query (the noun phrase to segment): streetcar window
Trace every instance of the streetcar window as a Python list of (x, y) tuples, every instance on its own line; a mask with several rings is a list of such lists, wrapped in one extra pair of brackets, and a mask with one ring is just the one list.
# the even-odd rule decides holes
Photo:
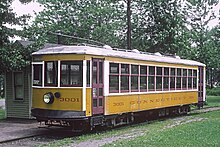
[(121, 92), (129, 92), (129, 75), (130, 77), (129, 68), (129, 64), (121, 64)]
[(147, 91), (147, 66), (142, 66), (141, 64), (140, 69), (140, 90), (143, 91)]
[(133, 76), (132, 74), (131, 79), (131, 90), (134, 91), (138, 91), (138, 76)]
[(176, 87), (177, 89), (181, 89), (181, 77), (177, 77), (176, 80)]
[(188, 89), (192, 89), (193, 84), (192, 81), (193, 83), (192, 76), (192, 69), (188, 69)]
[(121, 92), (128, 92), (129, 90), (129, 76), (125, 75), (124, 75), (122, 76), (121, 77)]
[(177, 74), (176, 83), (176, 87), (179, 91), (181, 89), (182, 83), (182, 69), (178, 68), (177, 69)]
[(117, 63), (110, 63), (109, 69), (110, 73), (109, 78), (109, 92), (112, 93), (118, 93), (119, 91), (119, 64)]
[(196, 89), (197, 87), (197, 70), (193, 70), (193, 89)]
[(183, 74), (182, 83), (182, 89), (186, 89), (187, 87), (187, 69), (183, 69), (183, 71), (182, 76)]
[(164, 92), (165, 91), (169, 90), (169, 72), (170, 74), (169, 69), (168, 67), (164, 67), (164, 74), (163, 87)]
[(90, 85), (90, 60), (88, 60), (87, 63), (87, 74), (86, 72), (87, 76), (87, 87), (91, 86)]
[(121, 64), (121, 74), (129, 74), (129, 65), (127, 64)]
[(139, 70), (138, 65), (131, 65), (131, 74), (139, 74)]
[(155, 67), (153, 66), (149, 66), (149, 70), (148, 81), (148, 90), (150, 91), (155, 90)]
[(134, 91), (138, 91), (138, 84), (139, 70), (139, 66), (137, 65), (131, 65), (131, 90)]
[(82, 61), (62, 61), (61, 64), (61, 81), (60, 85), (63, 86), (69, 86), (78, 87), (82, 87), (83, 80), (82, 77), (83, 76), (82, 73)]
[(169, 77), (164, 77), (163, 86), (163, 90), (165, 91), (169, 90)]
[(57, 61), (49, 61), (45, 62), (45, 86), (57, 86), (57, 68), (58, 70), (57, 66), (57, 64), (58, 66)]
[(175, 77), (171, 77), (170, 80), (170, 89), (175, 90)]
[(197, 87), (197, 78), (193, 78), (193, 89), (196, 89)]
[(119, 64), (117, 63), (110, 63), (110, 73), (113, 73), (118, 74), (119, 72)]
[(140, 79), (140, 90), (142, 91), (146, 91), (147, 89), (147, 76), (141, 76)]
[(110, 93), (118, 92), (119, 90), (119, 76), (114, 75), (110, 75), (109, 80), (109, 87)]
[(156, 87), (157, 91), (163, 90), (162, 89), (162, 67), (156, 67)]
[(155, 75), (155, 67), (153, 66), (149, 66), (149, 75)]
[(170, 68), (166, 67), (164, 69), (164, 75), (169, 76), (169, 69)]
[(160, 76), (156, 77), (156, 87), (157, 91), (163, 90), (162, 89), (162, 78), (163, 77)]
[(40, 64), (34, 64), (33, 67), (33, 86), (42, 86), (42, 65)]
[(184, 77), (182, 79), (182, 88), (185, 89), (187, 88), (187, 79), (188, 78)]
[(154, 87), (155, 83), (155, 77), (153, 76), (149, 76), (148, 79), (148, 90), (151, 91), (155, 89), (155, 85)]
[(140, 66), (140, 70), (141, 74), (140, 72), (141, 75), (146, 75), (147, 73), (147, 66)]
[(175, 90), (176, 78), (175, 79), (176, 75), (176, 69), (175, 68), (171, 68), (170, 82), (170, 88), (171, 90)]

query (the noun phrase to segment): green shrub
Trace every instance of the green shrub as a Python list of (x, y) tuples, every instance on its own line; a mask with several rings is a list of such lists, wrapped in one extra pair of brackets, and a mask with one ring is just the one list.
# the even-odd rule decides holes
[(217, 88), (208, 89), (206, 90), (207, 94), (207, 95), (212, 96), (220, 96), (220, 87), (215, 87)]

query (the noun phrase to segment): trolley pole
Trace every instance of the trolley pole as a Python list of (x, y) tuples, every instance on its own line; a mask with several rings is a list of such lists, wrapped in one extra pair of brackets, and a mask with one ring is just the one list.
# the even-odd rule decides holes
[(127, 0), (127, 49), (130, 49), (131, 51), (131, 0)]

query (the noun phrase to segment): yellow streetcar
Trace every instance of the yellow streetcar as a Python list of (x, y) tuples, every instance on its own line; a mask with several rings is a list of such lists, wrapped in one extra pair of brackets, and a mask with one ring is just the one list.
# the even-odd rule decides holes
[(101, 47), (87, 46), (65, 46), (60, 46), (42, 49), (32, 54), (33, 58), (32, 66), (33, 74), (33, 83), (32, 110), (32, 114), (38, 121), (43, 122), (47, 125), (53, 125), (68, 126), (75, 130), (81, 130), (88, 126), (92, 127), (99, 126), (114, 126), (131, 123), (138, 119), (149, 119), (155, 116), (162, 116), (187, 113), (190, 109), (189, 105), (194, 104), (202, 106), (205, 99), (205, 65), (196, 61), (181, 59), (178, 57), (164, 56), (158, 53), (154, 54), (146, 53), (135, 50), (114, 49), (108, 46)]

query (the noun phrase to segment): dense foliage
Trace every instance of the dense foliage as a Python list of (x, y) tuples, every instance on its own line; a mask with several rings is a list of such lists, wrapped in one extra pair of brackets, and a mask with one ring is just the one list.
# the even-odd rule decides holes
[[(102, 42), (113, 47), (122, 48), (127, 48), (127, 0), (97, 0), (93, 1), (87, 0), (67, 0), (63, 1), (53, 0), (37, 0), (45, 9), (38, 14), (31, 26), (26, 26), (25, 22), (26, 16), (18, 17), (12, 11), (10, 7), (12, 0), (0, 1), (1, 15), (1, 34), (0, 43), (1, 47), (0, 52), (0, 64), (1, 70), (11, 70), (18, 69), (28, 64), (30, 58), (27, 55), (37, 48), (37, 43), (34, 48), (28, 48), (26, 53), (24, 49), (12, 47), (9, 41), (9, 36), (20, 35), (24, 37), (42, 44), (45, 42), (57, 43), (57, 36), (50, 33), (59, 32), (72, 36), (85, 38)], [(216, 71), (219, 71), (218, 67), (220, 66), (219, 44), (219, 26), (213, 28), (207, 27), (211, 20), (216, 19), (216, 12), (213, 11), (213, 7), (219, 2), (215, 0), (131, 0), (131, 45), (133, 49), (135, 48), (143, 51), (152, 52), (159, 52), (163, 54), (176, 54), (182, 57), (199, 61), (206, 64), (208, 71), (214, 72), (212, 77), (208, 76), (209, 81), (212, 81), (213, 77), (220, 77)], [(70, 39), (62, 38), (62, 44), (72, 44), (84, 42), (78, 39)], [(24, 31), (19, 31), (6, 27), (6, 23), (11, 25), (18, 24), (23, 26)], [(19, 0), (23, 3), (27, 3), (32, 0)], [(7, 54), (13, 52), (16, 54)]]
[(10, 43), (10, 38), (12, 38), (21, 34), (21, 31), (16, 29), (10, 26), (14, 25), (27, 26), (26, 21), (29, 17), (28, 15), (18, 16), (16, 16), (16, 13), (12, 11), (12, 8), (10, 7), (12, 2), (12, 0), (3, 0), (5, 1), (0, 1), (0, 73), (5, 72), (3, 71), (14, 70), (19, 69), (25, 65), (25, 61), (26, 63), (28, 61), (26, 57), (27, 51), (12, 45), (11, 41)]

